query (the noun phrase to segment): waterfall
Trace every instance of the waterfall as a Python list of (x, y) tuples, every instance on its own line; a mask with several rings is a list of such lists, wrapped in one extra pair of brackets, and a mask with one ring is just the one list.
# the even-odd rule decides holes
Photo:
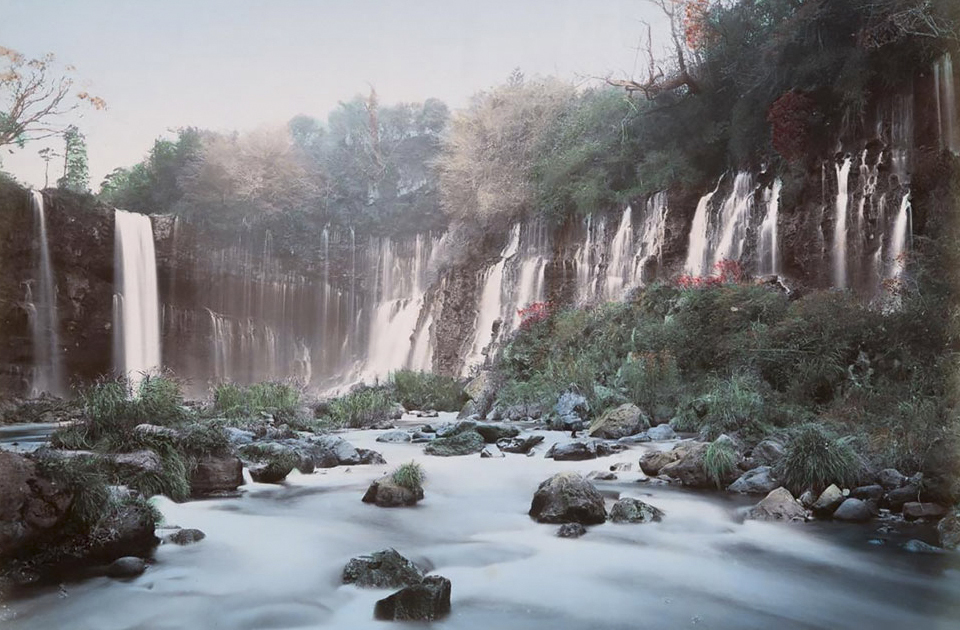
[(846, 156), (842, 163), (835, 165), (838, 183), (838, 191), (835, 204), (836, 212), (835, 216), (833, 246), (833, 277), (834, 285), (838, 288), (845, 288), (847, 279), (846, 257), (847, 253), (847, 218), (849, 202), (848, 186), (849, 182), (849, 176), (852, 164), (852, 157)]
[(951, 53), (947, 52), (934, 63), (933, 71), (935, 87), (935, 93), (939, 126), (940, 147), (960, 156), (960, 124), (956, 98), (957, 86), (957, 80), (953, 69)]
[(596, 289), (597, 256), (595, 251), (598, 241), (602, 247), (604, 236), (604, 225), (602, 219), (596, 222), (593, 221), (592, 215), (587, 215), (585, 223), (586, 232), (584, 242), (578, 249), (574, 257), (576, 272), (577, 300), (582, 303), (590, 301), (594, 296)]
[(905, 258), (908, 248), (911, 231), (911, 212), (912, 210), (909, 190), (902, 198), (899, 210), (893, 226), (890, 241), (889, 263), (887, 269), (887, 277), (891, 279), (897, 279), (901, 277), (906, 267), (906, 262)]
[(56, 395), (64, 394), (63, 372), (59, 338), (59, 322), (56, 298), (56, 289), (47, 234), (43, 193), (31, 189), (31, 198), (39, 246), (37, 272), (39, 280), (35, 297), (28, 283), (26, 301), (30, 322), (34, 360), (31, 394), (38, 395), (44, 392)]
[(116, 302), (119, 317), (114, 320), (123, 346), (116, 355), (120, 360), (115, 367), (130, 378), (133, 388), (145, 374), (158, 369), (161, 364), (159, 311), (156, 264), (152, 225), (149, 217), (145, 215), (115, 210), (115, 277), (119, 289)]
[(519, 271), (513, 307), (508, 314), (508, 321), (507, 330), (512, 330), (520, 323), (516, 311), (536, 302), (545, 300), (544, 289), (544, 275), (548, 253), (546, 239), (546, 228), (539, 220), (523, 227), (521, 241)]
[(504, 271), (507, 261), (516, 255), (519, 247), (520, 225), (518, 224), (513, 227), (508, 243), (502, 251), (497, 262), (486, 270), (482, 276), (480, 298), (472, 342), (468, 353), (463, 363), (461, 373), (465, 376), (469, 375), (473, 368), (483, 363), (486, 351), (495, 339), (494, 325), (503, 317), (503, 287)]
[(652, 276), (646, 272), (650, 261), (656, 261), (659, 265), (662, 255), (662, 249), (665, 236), (666, 220), (668, 209), (668, 197), (666, 191), (660, 191), (651, 196), (646, 202), (644, 215), (639, 242), (634, 258), (631, 282), (633, 286), (646, 284)]
[(912, 94), (895, 96), (891, 109), (890, 132), (891, 159), (892, 169), (894, 173), (902, 183), (906, 183), (909, 177), (910, 158), (913, 145), (914, 131), (914, 111)]
[(764, 190), (763, 197), (763, 204), (766, 210), (760, 229), (758, 248), (758, 274), (763, 275), (775, 275), (780, 273), (778, 231), (778, 217), (782, 182), (778, 177), (770, 187)]
[(628, 205), (623, 213), (617, 230), (611, 243), (609, 255), (606, 259), (606, 276), (604, 286), (604, 298), (609, 299), (617, 299), (630, 280), (633, 242), (632, 213), (632, 208)]
[(709, 274), (709, 241), (710, 207), (713, 198), (719, 190), (720, 181), (718, 181), (717, 187), (711, 192), (703, 196), (698, 202), (690, 232), (689, 237), (686, 261), (684, 265), (684, 274), (695, 277), (701, 277)]
[(752, 207), (755, 188), (753, 184), (753, 176), (748, 172), (739, 172), (736, 177), (732, 191), (722, 204), (719, 212), (720, 222), (720, 236), (713, 253), (711, 270), (724, 260), (732, 260), (737, 261), (742, 257)]

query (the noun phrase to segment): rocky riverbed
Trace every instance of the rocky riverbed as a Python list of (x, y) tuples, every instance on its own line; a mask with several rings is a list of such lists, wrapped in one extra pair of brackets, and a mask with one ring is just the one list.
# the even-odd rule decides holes
[[(121, 579), (101, 577), (36, 588), (0, 608), (5, 628), (74, 628), (77, 618), (98, 629), (211, 627), (236, 628), (383, 627), (373, 616), (374, 604), (392, 591), (342, 584), (342, 571), (349, 559), (392, 546), (431, 575), (442, 575), (452, 582), (451, 614), (434, 625), (445, 628), (677, 628), (691, 626), (714, 628), (948, 628), (960, 623), (960, 554), (937, 552), (916, 543), (936, 544), (934, 526), (888, 518), (859, 524), (820, 521), (787, 524), (744, 520), (745, 512), (761, 498), (692, 490), (651, 480), (637, 466), (645, 452), (672, 448), (673, 442), (639, 443), (596, 459), (565, 461), (543, 457), (556, 444), (570, 441), (569, 433), (524, 430), (520, 437), (543, 436), (530, 455), (508, 452), (502, 457), (424, 455), (422, 443), (375, 441), (387, 431), (344, 432), (342, 436), (356, 447), (379, 450), (388, 465), (339, 466), (304, 475), (294, 470), (282, 484), (255, 484), (246, 470), (241, 496), (179, 503), (155, 498), (167, 525), (201, 529), (207, 537), (191, 545), (161, 544), (140, 577)], [(556, 524), (539, 524), (528, 516), (535, 490), (548, 477), (567, 470), (591, 477), (610, 511), (619, 498), (637, 498), (663, 512), (659, 522), (593, 524), (577, 539), (558, 538)], [(411, 459), (420, 463), (426, 474), (425, 497), (413, 507), (384, 509), (360, 501), (370, 482)], [(425, 420), (406, 416), (398, 428), (419, 427)]]

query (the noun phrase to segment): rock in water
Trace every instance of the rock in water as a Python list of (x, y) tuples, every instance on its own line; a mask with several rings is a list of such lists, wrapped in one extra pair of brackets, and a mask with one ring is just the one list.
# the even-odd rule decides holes
[(410, 434), (405, 431), (399, 430), (395, 430), (391, 431), (387, 431), (376, 438), (376, 442), (393, 443), (401, 443), (410, 442), (412, 438)]
[(850, 496), (864, 501), (869, 500), (878, 501), (883, 495), (884, 491), (883, 487), (878, 484), (873, 485), (864, 486), (853, 489)]
[(485, 443), (480, 434), (475, 431), (471, 430), (454, 435), (450, 437), (438, 438), (432, 441), (425, 446), (424, 453), (437, 456), (457, 456), (468, 455), (480, 452), (483, 448)]
[(388, 475), (373, 482), (361, 500), (366, 503), (373, 503), (380, 507), (393, 507), (412, 506), (425, 497), (422, 488), (413, 490), (395, 483)]
[(673, 428), (668, 424), (662, 424), (648, 430), (646, 433), (650, 440), (657, 441), (665, 441), (679, 438), (678, 437)]
[(564, 472), (556, 474), (540, 484), (532, 501), (529, 515), (540, 523), (579, 523), (587, 525), (603, 523), (606, 519), (606, 513), (603, 497), (596, 488), (577, 473)]
[(106, 572), (108, 576), (118, 578), (134, 577), (142, 574), (146, 568), (146, 563), (142, 558), (128, 556), (122, 557), (116, 560), (107, 567)]
[(660, 509), (634, 498), (620, 498), (610, 511), (610, 521), (617, 523), (640, 523), (657, 522), (661, 521), (664, 514)]
[(637, 434), (649, 428), (649, 420), (636, 405), (628, 403), (606, 411), (601, 416), (589, 429), (589, 435), (595, 437), (606, 439), (617, 439)]
[(515, 438), (498, 440), (497, 445), (501, 451), (511, 453), (526, 454), (535, 446), (544, 441), (544, 436), (532, 436), (525, 438)]
[(893, 490), (903, 486), (907, 483), (907, 479), (908, 478), (895, 469), (889, 468), (880, 471), (877, 475), (877, 481), (885, 490)]
[(200, 495), (234, 491), (243, 484), (242, 465), (240, 459), (234, 456), (223, 457), (207, 456), (198, 461), (191, 477), (191, 490), (194, 495)]
[(745, 473), (729, 486), (728, 490), (732, 492), (750, 494), (767, 494), (778, 487), (780, 485), (773, 476), (772, 469), (768, 466), (761, 466)]
[(772, 491), (759, 503), (748, 512), (747, 518), (758, 520), (783, 520), (787, 521), (800, 520), (806, 520), (806, 511), (797, 501), (787, 489), (781, 487)]
[[(687, 441), (678, 443), (673, 449), (676, 459), (661, 468), (659, 474), (664, 475), (678, 479), (684, 486), (696, 488), (711, 488), (716, 486), (714, 480), (709, 477), (703, 464), (704, 455), (709, 447), (708, 443), (692, 441)], [(725, 485), (733, 482), (736, 478), (735, 474), (731, 472), (728, 479), (721, 480)]]
[(516, 438), (519, 434), (519, 429), (509, 426), (485, 423), (481, 423), (476, 425), (474, 430), (479, 433), (486, 443), (493, 444), (502, 439)]
[(573, 430), (581, 430), (584, 426), (584, 418), (589, 414), (590, 410), (589, 405), (585, 397), (577, 393), (568, 391), (562, 394), (559, 398), (554, 408), (555, 416), (550, 422), (551, 428), (568, 431)]
[(908, 520), (927, 519), (939, 519), (947, 514), (947, 508), (936, 503), (922, 502), (908, 502), (903, 505), (902, 511), (904, 518)]
[(401, 555), (394, 549), (390, 548), (365, 556), (361, 556), (351, 559), (344, 568), (342, 575), (342, 581), (346, 584), (355, 584), (360, 587), (381, 588), (401, 588), (419, 584), (423, 579), (423, 573), (414, 563)]
[(940, 521), (937, 527), (939, 538), (940, 546), (946, 549), (957, 549), (960, 544), (960, 512), (956, 512), (947, 516)]
[(848, 498), (839, 506), (833, 514), (833, 519), (850, 522), (864, 522), (870, 520), (873, 516), (872, 511), (867, 503), (859, 499), (853, 498)]
[(913, 553), (926, 553), (935, 554), (942, 553), (943, 550), (939, 548), (916, 539), (912, 539), (903, 544), (903, 549)]
[(206, 536), (204, 532), (198, 529), (180, 529), (168, 535), (163, 539), (167, 542), (179, 545), (185, 545), (194, 543), (203, 540)]
[(39, 476), (37, 465), (31, 460), (18, 454), (0, 450), (0, 557), (16, 551), (54, 529), (63, 522), (73, 499), (72, 494), (65, 488)]
[(557, 532), (557, 536), (563, 538), (578, 538), (586, 533), (585, 527), (579, 523), (568, 523), (561, 525)]
[(449, 614), (450, 608), (451, 584), (449, 580), (441, 576), (428, 576), (422, 582), (416, 585), (406, 587), (384, 599), (378, 601), (375, 606), (375, 618), (381, 620), (414, 621), (433, 621)]
[(781, 443), (771, 439), (766, 439), (757, 444), (752, 450), (751, 457), (755, 462), (761, 465), (772, 466), (779, 462), (784, 457), (785, 451), (784, 447)]
[(480, 455), (481, 458), (501, 458), (505, 457), (504, 453), (494, 444), (488, 444), (481, 450)]
[(843, 503), (844, 499), (842, 491), (836, 485), (832, 484), (822, 492), (812, 507), (814, 514), (821, 517), (826, 517), (832, 515), (835, 510)]

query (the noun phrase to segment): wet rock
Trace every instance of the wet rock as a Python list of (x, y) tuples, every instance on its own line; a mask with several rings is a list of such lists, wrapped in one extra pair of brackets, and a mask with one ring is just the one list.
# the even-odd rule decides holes
[(518, 405), (513, 405), (502, 408), (496, 408), (487, 415), (488, 420), (517, 421), (540, 418), (542, 414), (542, 407), (537, 404), (520, 404)]
[(180, 545), (186, 545), (198, 542), (204, 539), (206, 536), (204, 532), (198, 529), (180, 529), (164, 537), (164, 542)]
[(610, 470), (613, 472), (624, 472), (631, 471), (633, 467), (633, 464), (629, 462), (618, 462), (610, 466)]
[(492, 444), (487, 444), (480, 452), (480, 458), (501, 458), (505, 457), (504, 453), (500, 451), (500, 450), (497, 446)]
[(415, 564), (391, 548), (351, 559), (343, 569), (342, 580), (343, 584), (354, 584), (359, 587), (380, 588), (401, 588), (418, 584), (423, 580), (423, 573)]
[(400, 430), (392, 430), (384, 433), (377, 437), (376, 441), (386, 443), (403, 443), (410, 442), (412, 438), (410, 433)]
[(473, 418), (479, 418), (477, 402), (468, 399), (463, 405), (458, 414), (458, 419)]
[(452, 437), (459, 434), (476, 430), (477, 424), (476, 420), (462, 420), (455, 423), (445, 423), (439, 426), (435, 433), (438, 438), (443, 438)]
[(406, 587), (384, 599), (378, 601), (375, 606), (374, 617), (380, 620), (415, 621), (432, 621), (448, 615), (450, 611), (451, 582), (442, 576), (428, 576), (420, 584)]
[(677, 460), (677, 452), (671, 450), (669, 451), (651, 451), (644, 454), (639, 461), (639, 466), (644, 473), (651, 476), (657, 476), (662, 468), (668, 464)]
[(585, 425), (585, 419), (590, 411), (589, 405), (585, 397), (575, 392), (568, 391), (562, 394), (554, 407), (554, 416), (550, 421), (550, 428), (567, 431), (582, 430)]
[(642, 432), (635, 435), (623, 437), (618, 439), (617, 442), (618, 444), (627, 445), (651, 442), (652, 440), (648, 433), (649, 432)]
[(425, 446), (424, 451), (426, 454), (445, 457), (448, 456), (459, 456), (468, 455), (480, 452), (483, 449), (485, 442), (478, 432), (471, 430), (448, 437), (441, 437), (432, 441)]
[(258, 483), (262, 483), (277, 484), (283, 481), (295, 467), (298, 460), (291, 458), (276, 458), (269, 461), (250, 465), (248, 469), (253, 480)]
[(399, 403), (394, 403), (391, 407), (387, 414), (387, 420), (400, 420), (405, 412), (403, 405)]
[[(694, 488), (711, 488), (716, 487), (714, 480), (709, 477), (703, 465), (703, 458), (710, 444), (700, 442), (691, 441), (679, 443), (674, 449), (676, 459), (661, 468), (659, 474), (679, 480), (682, 485)], [(728, 479), (721, 480), (723, 484), (732, 483), (736, 478), (733, 472)]]
[(225, 427), (224, 431), (230, 443), (235, 446), (241, 446), (252, 443), (255, 438), (255, 434), (251, 431), (246, 430), (235, 427)]
[(544, 441), (544, 437), (535, 435), (524, 438), (514, 438), (503, 440), (498, 440), (497, 445), (500, 450), (504, 452), (511, 453), (525, 454), (529, 452), (537, 445)]
[(728, 488), (729, 491), (738, 493), (751, 494), (767, 494), (781, 485), (774, 477), (772, 469), (768, 466), (761, 466), (743, 474), (732, 484)]
[(937, 528), (940, 546), (945, 549), (957, 549), (960, 545), (960, 512), (954, 512), (941, 520), (938, 524)]
[(757, 444), (753, 449), (751, 453), (751, 457), (756, 464), (760, 466), (772, 466), (778, 463), (784, 457), (785, 451), (784, 445), (777, 441), (770, 439), (766, 439)]
[[(362, 459), (361, 455), (353, 445), (341, 437), (337, 436), (324, 435), (315, 437), (311, 441), (327, 454), (331, 454), (336, 460), (338, 465), (357, 465), (362, 463)], [(329, 457), (323, 457), (325, 462)], [(327, 467), (319, 464), (317, 465), (321, 467)]]
[(614, 481), (618, 479), (617, 475), (613, 472), (605, 471), (592, 471), (587, 475), (587, 479), (593, 481)]
[(363, 465), (385, 465), (387, 462), (379, 452), (368, 449), (362, 449), (357, 449), (359, 459), (358, 464)]
[(126, 578), (140, 576), (146, 569), (146, 563), (142, 558), (128, 556), (119, 558), (110, 564), (106, 569), (106, 574), (111, 577), (118, 578)]
[(943, 550), (939, 548), (916, 539), (912, 539), (903, 544), (902, 548), (907, 551), (913, 553), (921, 553), (938, 554), (943, 552)]
[(781, 487), (772, 491), (759, 503), (748, 511), (747, 518), (756, 520), (777, 521), (801, 521), (806, 519), (806, 511), (787, 489)]
[(202, 495), (234, 491), (243, 484), (242, 465), (240, 459), (234, 456), (215, 456), (209, 455), (199, 459), (191, 475), (191, 492), (195, 495)]
[(905, 485), (908, 479), (896, 469), (889, 468), (880, 471), (877, 475), (877, 482), (886, 490), (893, 490), (901, 487)]
[(361, 500), (366, 503), (373, 503), (380, 507), (395, 507), (412, 506), (425, 497), (421, 487), (414, 490), (397, 484), (388, 476), (373, 481)]
[(439, 413), (435, 410), (415, 410), (410, 412), (413, 416), (420, 418), (439, 418)]
[(552, 458), (557, 461), (582, 461), (606, 456), (623, 450), (622, 446), (594, 440), (577, 440), (564, 443), (557, 443), (552, 446), (545, 456), (547, 458)]
[(589, 436), (605, 439), (617, 439), (637, 434), (649, 428), (650, 424), (646, 415), (635, 405), (627, 403), (606, 411), (592, 424), (589, 430)]
[(810, 489), (804, 491), (799, 498), (801, 505), (808, 509), (812, 508), (818, 497), (819, 496)]
[(897, 512), (901, 511), (905, 503), (918, 501), (919, 497), (919, 488), (911, 483), (904, 486), (890, 490), (882, 500), (881, 505), (889, 509), (893, 512)]
[(486, 443), (491, 444), (497, 443), (500, 439), (508, 439), (517, 437), (520, 431), (514, 427), (497, 424), (482, 423), (476, 425), (474, 430), (479, 433)]
[(828, 517), (837, 509), (844, 500), (843, 492), (835, 485), (832, 484), (822, 492), (812, 507), (814, 514), (821, 517)]
[(10, 452), (0, 451), (0, 557), (11, 553), (54, 529), (63, 522), (73, 498), (67, 489), (42, 477), (35, 462), (23, 456)]
[(432, 432), (429, 433), (420, 431), (417, 431), (412, 434), (411, 441), (413, 443), (424, 443), (432, 441), (437, 436)]
[(619, 523), (639, 523), (658, 522), (662, 520), (664, 513), (657, 508), (644, 502), (634, 498), (620, 498), (611, 509), (609, 517), (612, 522)]
[(854, 488), (849, 496), (865, 501), (870, 500), (877, 501), (882, 498), (884, 491), (883, 487), (877, 484)]
[(664, 441), (676, 439), (679, 437), (674, 430), (669, 424), (663, 424), (653, 427), (646, 431), (646, 435), (653, 441)]
[(557, 530), (557, 536), (563, 538), (578, 538), (586, 533), (586, 529), (581, 523), (565, 523)]
[(135, 452), (115, 454), (111, 457), (112, 461), (118, 472), (127, 475), (135, 475), (143, 473), (158, 473), (162, 472), (162, 464), (159, 456), (154, 452), (150, 450), (140, 450)]
[(905, 519), (909, 520), (926, 519), (939, 519), (945, 516), (949, 510), (943, 506), (935, 503), (923, 502), (906, 502), (902, 508), (902, 513)]
[(540, 484), (532, 500), (529, 516), (542, 523), (565, 523), (574, 522), (587, 525), (603, 523), (606, 519), (606, 511), (603, 498), (597, 489), (577, 473), (565, 472), (554, 475)]
[(833, 513), (833, 518), (837, 520), (851, 522), (864, 522), (870, 520), (874, 515), (868, 503), (856, 498), (846, 498)]

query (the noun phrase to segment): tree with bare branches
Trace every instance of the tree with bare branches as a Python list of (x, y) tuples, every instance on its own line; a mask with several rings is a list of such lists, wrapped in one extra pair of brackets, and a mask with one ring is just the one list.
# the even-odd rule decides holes
[(56, 63), (53, 55), (49, 54), (37, 59), (31, 59), (12, 49), (0, 46), (0, 147), (12, 145), (22, 147), (26, 142), (61, 135), (69, 126), (64, 119), (66, 115), (85, 105), (100, 111), (107, 106), (104, 100), (83, 90), (77, 90), (70, 75), (74, 69), (71, 65), (62, 68)]

